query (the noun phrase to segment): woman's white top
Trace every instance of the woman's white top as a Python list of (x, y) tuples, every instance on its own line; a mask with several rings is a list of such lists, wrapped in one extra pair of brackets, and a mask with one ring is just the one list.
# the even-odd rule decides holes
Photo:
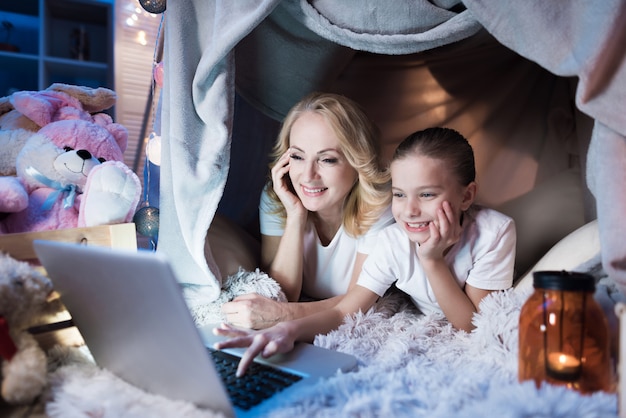
[[(516, 240), (516, 232), (514, 222), (510, 217), (491, 209), (476, 207), (464, 215), (462, 236), (444, 257), (461, 289), (467, 283), (478, 289), (489, 290), (502, 290), (512, 287)], [(357, 283), (380, 296), (395, 282), (397, 287), (409, 295), (415, 304), (423, 313), (442, 312), (427, 278), (421, 266), (416, 252), (419, 245), (410, 240), (399, 224), (394, 224), (379, 233), (376, 244), (364, 264)]]
[[(323, 246), (312, 221), (308, 220), (305, 226), (304, 238), (303, 267), (303, 284), (302, 293), (306, 296), (316, 299), (324, 299), (345, 294), (348, 289), (354, 268), (357, 253), (369, 254), (376, 240), (376, 235), (387, 226), (395, 222), (389, 207), (366, 234), (356, 238), (347, 233), (342, 225), (327, 246)], [(281, 218), (276, 214), (272, 212), (276, 204), (271, 200), (264, 189), (261, 196), (259, 216), (261, 234), (268, 236), (282, 236), (284, 232)]]

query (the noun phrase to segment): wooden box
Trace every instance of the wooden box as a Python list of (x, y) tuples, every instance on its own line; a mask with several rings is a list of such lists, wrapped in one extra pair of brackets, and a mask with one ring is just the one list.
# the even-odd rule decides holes
[[(137, 235), (134, 223), (119, 224), (57, 230), (0, 235), (0, 250), (16, 259), (33, 263), (45, 274), (45, 270), (40, 266), (32, 244), (34, 240), (48, 240), (89, 245), (94, 245), (125, 249), (137, 249)], [(35, 336), (41, 346), (46, 350), (57, 344), (79, 346), (84, 344), (82, 337), (72, 322), (69, 312), (65, 310), (49, 318), (45, 323), (29, 328), (30, 332)], [(49, 299), (49, 303), (59, 303), (53, 299), (60, 297), (54, 292)]]

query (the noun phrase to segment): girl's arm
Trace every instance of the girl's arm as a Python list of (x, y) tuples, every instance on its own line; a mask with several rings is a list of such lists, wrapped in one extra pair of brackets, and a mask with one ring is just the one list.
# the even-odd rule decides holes
[(479, 304), (483, 297), (487, 295), (489, 291), (478, 289), (466, 283), (464, 291), (458, 284), (444, 258), (447, 250), (459, 240), (462, 230), (454, 215), (451, 206), (448, 202), (443, 202), (442, 207), (438, 210), (437, 221), (430, 224), (430, 237), (418, 248), (418, 257), (437, 301), (447, 319), (455, 328), (469, 332), (473, 329), (472, 318), (474, 313), (478, 311)]
[(216, 349), (239, 347), (249, 347), (241, 358), (236, 375), (241, 376), (256, 356), (260, 354), (266, 358), (278, 353), (284, 353), (292, 350), (296, 341), (305, 341), (312, 342), (316, 335), (327, 333), (340, 326), (346, 315), (352, 314), (360, 310), (365, 311), (371, 307), (378, 298), (377, 294), (361, 286), (356, 285), (352, 287), (337, 305), (330, 309), (295, 320), (283, 322), (265, 330), (257, 331), (241, 330), (225, 324), (213, 331), (218, 335), (228, 336), (232, 338), (220, 342), (215, 345)]
[[(323, 300), (311, 302), (303, 302), (299, 303), (295, 302), (288, 303), (280, 302), (255, 294), (248, 294), (237, 297), (232, 301), (222, 305), (222, 311), (228, 323), (240, 327), (255, 329), (264, 329), (284, 321), (296, 319), (311, 315), (320, 311), (327, 310), (337, 305), (343, 297), (343, 295)], [(363, 263), (367, 257), (367, 254), (357, 253), (349, 288), (350, 289), (355, 286), (358, 277), (361, 271)]]
[(437, 301), (448, 321), (456, 328), (460, 330), (471, 331), (474, 327), (472, 320), (474, 313), (478, 311), (478, 307), (480, 302), (490, 291), (475, 288), (468, 284), (465, 285), (465, 290), (461, 288), (455, 279), (445, 261), (443, 259), (421, 262)]

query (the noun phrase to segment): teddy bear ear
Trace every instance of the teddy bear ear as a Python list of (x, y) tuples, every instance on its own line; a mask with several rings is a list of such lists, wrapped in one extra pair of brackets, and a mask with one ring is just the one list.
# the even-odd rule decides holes
[(128, 131), (122, 124), (114, 123), (111, 116), (105, 113), (97, 113), (91, 116), (94, 123), (104, 128), (114, 137), (116, 142), (122, 153), (126, 151), (128, 140)]
[(128, 131), (123, 125), (116, 123), (111, 123), (105, 126), (105, 127), (112, 135), (115, 139), (122, 152), (126, 151), (128, 140)]
[(101, 112), (112, 107), (115, 103), (117, 99), (116, 93), (112, 90), (103, 87), (93, 88), (84, 86), (72, 85), (61, 83), (52, 83), (46, 90), (56, 91), (65, 93), (79, 100), (82, 104), (84, 110), (90, 113)]
[(13, 106), (10, 101), (10, 97), (6, 96), (8, 97), (4, 97), (0, 98), (0, 116), (5, 114), (9, 112), (14, 109)]
[(46, 125), (53, 121), (60, 110), (65, 107), (72, 107), (82, 111), (83, 107), (79, 100), (62, 92), (52, 91), (43, 91), (39, 92), (33, 91), (19, 91), (10, 95), (10, 100), (14, 108), (41, 127)]

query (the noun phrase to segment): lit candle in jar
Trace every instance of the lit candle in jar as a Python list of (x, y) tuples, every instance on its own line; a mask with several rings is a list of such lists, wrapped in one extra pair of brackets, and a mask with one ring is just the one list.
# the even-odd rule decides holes
[(548, 354), (548, 368), (549, 374), (556, 378), (567, 380), (574, 380), (578, 378), (581, 370), (581, 361), (574, 356), (558, 352)]

